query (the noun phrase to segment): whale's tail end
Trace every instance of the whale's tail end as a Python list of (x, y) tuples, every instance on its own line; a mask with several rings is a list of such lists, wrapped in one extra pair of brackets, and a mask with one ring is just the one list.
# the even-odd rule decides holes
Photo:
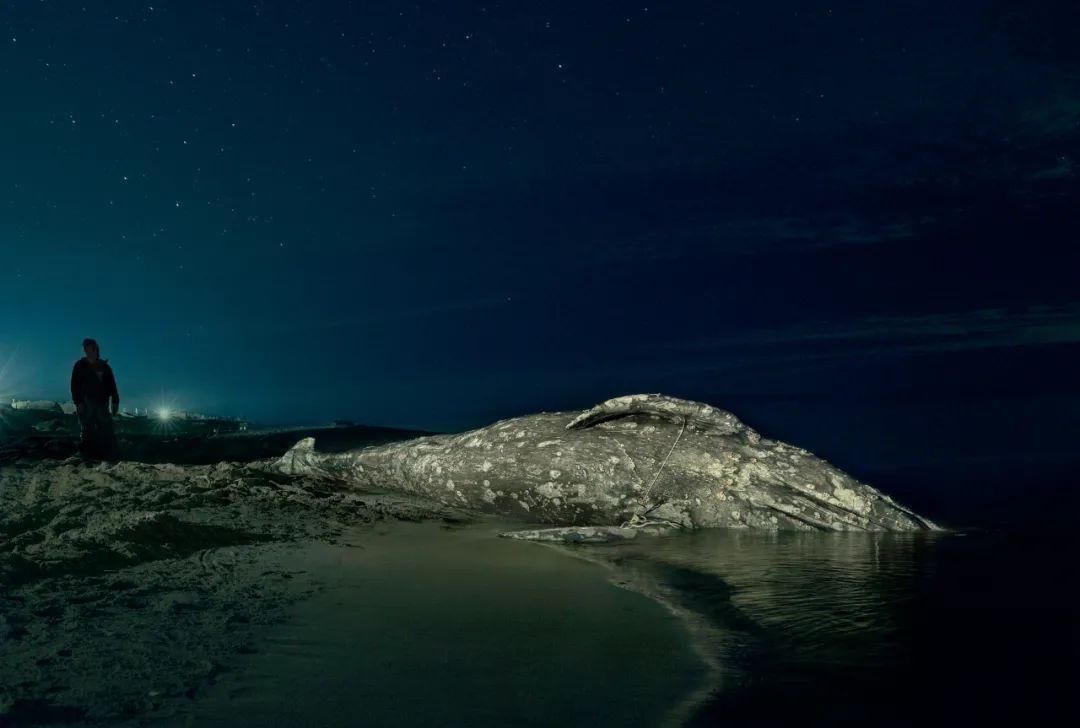
[(307, 437), (300, 440), (285, 453), (275, 464), (279, 470), (288, 474), (300, 474), (310, 471), (311, 457), (314, 453), (315, 438)]

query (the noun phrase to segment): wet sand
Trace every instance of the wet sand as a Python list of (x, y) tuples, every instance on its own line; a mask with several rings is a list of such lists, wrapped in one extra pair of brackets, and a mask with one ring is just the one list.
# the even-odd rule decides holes
[(686, 695), (696, 690), (708, 675), (691, 647), (685, 624), (657, 603), (611, 585), (603, 568), (548, 548), (496, 539), (495, 534), (507, 524), (446, 528), (438, 524), (395, 524), (350, 532), (344, 545), (311, 544), (284, 557), (284, 568), (306, 572), (318, 585), (319, 593), (291, 608), (288, 622), (257, 644), (257, 651), (243, 668), (223, 676), (190, 708), (166, 725), (282, 726), (483, 725), (648, 726), (669, 724)]

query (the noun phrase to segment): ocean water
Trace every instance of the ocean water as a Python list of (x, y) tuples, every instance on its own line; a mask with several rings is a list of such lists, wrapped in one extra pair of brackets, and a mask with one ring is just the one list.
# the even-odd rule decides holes
[(964, 724), (1004, 719), (1059, 722), (1076, 713), (1077, 657), (1077, 614), (1074, 597), (1076, 538), (1063, 534), (983, 532), (910, 535), (894, 534), (746, 533), (716, 530), (650, 544), (633, 543), (614, 556), (627, 567), (651, 569), (675, 588), (685, 604), (717, 626), (712, 647), (722, 666), (722, 679), (711, 697), (689, 720), (689, 725), (737, 725), (770, 722), (822, 725), (843, 722), (912, 725)]

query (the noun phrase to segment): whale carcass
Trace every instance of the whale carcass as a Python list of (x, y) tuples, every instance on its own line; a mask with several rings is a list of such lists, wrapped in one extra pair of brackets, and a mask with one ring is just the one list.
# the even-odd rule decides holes
[(634, 535), (636, 527), (656, 530), (719, 527), (777, 530), (784, 529), (847, 531), (915, 531), (936, 529), (935, 524), (801, 448), (763, 437), (729, 412), (704, 404), (656, 394), (617, 397), (584, 411), (541, 413), (512, 418), (464, 433), (436, 435), (341, 453), (318, 453), (311, 437), (301, 441), (272, 465), (285, 472), (343, 479), (359, 488), (404, 491), (467, 509), (518, 517), (535, 523), (560, 527), (509, 534), (539, 540), (607, 540)]

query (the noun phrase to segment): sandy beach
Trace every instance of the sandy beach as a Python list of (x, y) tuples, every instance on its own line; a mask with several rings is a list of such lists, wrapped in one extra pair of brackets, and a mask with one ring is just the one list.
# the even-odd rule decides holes
[(23, 461), (0, 468), (0, 639), (0, 715), (17, 723), (56, 720), (117, 718), (150, 710), (171, 698), (192, 697), (202, 684), (242, 655), (256, 631), (279, 620), (283, 607), (310, 594), (312, 587), (300, 574), (260, 568), (268, 552), (306, 541), (333, 542), (343, 529), (387, 519), (462, 521), (463, 515), (435, 505), (396, 496), (352, 494), (320, 482), (267, 474), (242, 465), (193, 466)]
[[(283, 683), (295, 682), (296, 663), (273, 655), (280, 638), (318, 643), (305, 656), (327, 674), (309, 677), (315, 685), (344, 685), (354, 672), (367, 674), (371, 693), (400, 695), (416, 686), (416, 674), (463, 667), (479, 674), (495, 670), (513, 690), (490, 692), (486, 710), (448, 686), (424, 709), (447, 715), (468, 714), (488, 724), (529, 704), (555, 721), (610, 712), (614, 700), (648, 724), (679, 722), (708, 681), (708, 670), (683, 619), (644, 585), (618, 584), (611, 568), (550, 547), (497, 539), (499, 530), (515, 524), (489, 522), (448, 507), (398, 494), (352, 492), (339, 483), (270, 472), (265, 462), (194, 465), (87, 462), (22, 456), (0, 467), (0, 725), (77, 724), (187, 725), (193, 719), (234, 725), (240, 715), (225, 708), (239, 685), (254, 707), (248, 725), (267, 724)], [(314, 702), (298, 703), (291, 714), (315, 726), (333, 720)], [(387, 658), (413, 667), (387, 675), (363, 656), (380, 651)], [(392, 724), (394, 714), (384, 699), (368, 703), (372, 724)], [(596, 622), (588, 634), (549, 639), (542, 634), (577, 628), (582, 619)], [(590, 685), (589, 675), (614, 669), (626, 672), (619, 680)], [(521, 691), (539, 675), (548, 675), (543, 693)], [(271, 677), (260, 679), (258, 665), (277, 665)], [(467, 617), (473, 612), (485, 615), (497, 628)], [(425, 630), (431, 639), (418, 642), (412, 633)], [(534, 594), (537, 599), (511, 599), (508, 594)], [(395, 622), (379, 615), (412, 614)]]

